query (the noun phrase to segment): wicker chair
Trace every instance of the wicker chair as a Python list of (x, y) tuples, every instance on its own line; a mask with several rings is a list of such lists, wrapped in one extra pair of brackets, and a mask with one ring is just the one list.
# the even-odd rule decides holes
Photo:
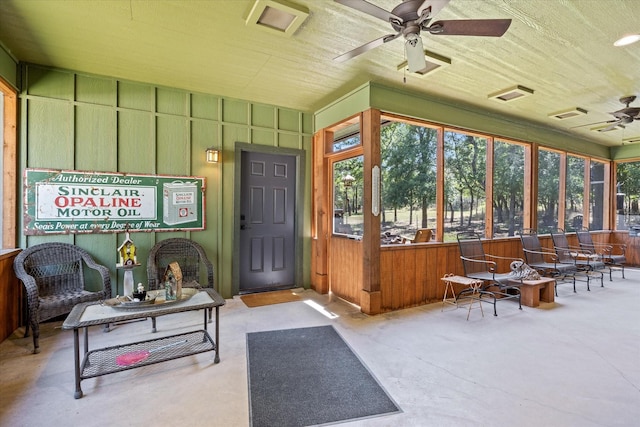
[[(97, 264), (88, 252), (75, 245), (57, 242), (34, 245), (24, 250), (14, 259), (14, 270), (18, 279), (22, 281), (26, 291), (28, 320), (25, 331), (25, 337), (28, 336), (30, 325), (33, 330), (34, 353), (39, 353), (39, 323), (70, 312), (75, 305), (79, 303), (104, 300), (111, 297), (111, 284), (109, 270), (104, 266)], [(101, 281), (100, 289), (94, 292), (85, 289), (85, 265), (89, 269), (94, 270)]]
[[(159, 242), (153, 247), (149, 253), (147, 264), (147, 274), (149, 290), (157, 290), (163, 288), (162, 279), (168, 265), (172, 262), (176, 262), (179, 264), (183, 277), (182, 287), (215, 288), (214, 281), (214, 272), (213, 265), (207, 256), (202, 246), (191, 240), (184, 238), (171, 238)], [(152, 319), (154, 333), (156, 330), (156, 320), (154, 316)], [(209, 311), (209, 322), (211, 322), (212, 308)], [(201, 276), (201, 272), (206, 273), (206, 277)]]

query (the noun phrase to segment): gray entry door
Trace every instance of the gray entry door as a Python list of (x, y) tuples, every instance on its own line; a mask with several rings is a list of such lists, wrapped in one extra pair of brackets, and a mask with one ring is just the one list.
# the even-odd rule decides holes
[(243, 151), (241, 156), (240, 222), (239, 281), (239, 291), (243, 293), (293, 287), (295, 283), (295, 214), (296, 157), (292, 156)]

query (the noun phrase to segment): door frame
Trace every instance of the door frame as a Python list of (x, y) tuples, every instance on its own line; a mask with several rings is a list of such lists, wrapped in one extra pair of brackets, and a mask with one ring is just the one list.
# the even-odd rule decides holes
[(238, 262), (240, 255), (240, 222), (241, 196), (240, 198), (242, 169), (241, 162), (243, 152), (251, 152), (278, 155), (285, 155), (295, 157), (296, 165), (296, 175), (295, 180), (296, 184), (294, 214), (294, 249), (295, 257), (294, 278), (296, 286), (303, 286), (303, 238), (305, 183), (305, 151), (300, 149), (284, 148), (239, 142), (235, 142), (234, 185), (234, 209), (233, 218), (234, 233), (232, 269), (232, 295), (240, 295), (240, 267)]

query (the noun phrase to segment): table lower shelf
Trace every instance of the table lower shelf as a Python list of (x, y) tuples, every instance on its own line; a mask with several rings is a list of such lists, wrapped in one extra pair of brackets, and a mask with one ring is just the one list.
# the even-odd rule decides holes
[[(205, 330), (200, 330), (191, 332), (143, 341), (92, 350), (85, 354), (80, 370), (80, 379), (86, 379), (127, 370), (210, 351), (216, 350), (216, 344)], [(125, 364), (122, 359), (120, 365), (117, 361), (118, 356), (135, 352), (149, 352), (148, 357), (138, 362), (129, 364), (130, 360)]]

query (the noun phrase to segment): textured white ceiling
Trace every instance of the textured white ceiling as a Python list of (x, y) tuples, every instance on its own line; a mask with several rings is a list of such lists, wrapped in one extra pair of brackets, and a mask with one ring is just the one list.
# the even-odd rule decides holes
[[(425, 94), (470, 108), (571, 132), (604, 145), (621, 145), (622, 139), (640, 135), (640, 119), (623, 130), (601, 133), (590, 131), (588, 126), (571, 130), (574, 126), (613, 119), (609, 113), (624, 107), (617, 100), (624, 95), (640, 94), (640, 43), (618, 49), (612, 43), (623, 34), (640, 32), (640, 0), (452, 0), (434, 19), (512, 18), (512, 25), (502, 38), (421, 35), (426, 49), (452, 59), (450, 66), (422, 78), (396, 71), (404, 59), (402, 37), (344, 63), (335, 63), (331, 58), (393, 31), (389, 24), (329, 0), (288, 0), (309, 9), (309, 19), (290, 38), (245, 25), (245, 19), (255, 0), (164, 1), (160, 0), (1, 0), (0, 5), (0, 41), (18, 60), (91, 73), (278, 105), (312, 112), (368, 81)], [(519, 84), (532, 89), (535, 95), (503, 105), (487, 98), (488, 94)], [(548, 118), (549, 114), (578, 106), (588, 111), (588, 115), (563, 121)], [(369, 0), (390, 11), (400, 0)]]

